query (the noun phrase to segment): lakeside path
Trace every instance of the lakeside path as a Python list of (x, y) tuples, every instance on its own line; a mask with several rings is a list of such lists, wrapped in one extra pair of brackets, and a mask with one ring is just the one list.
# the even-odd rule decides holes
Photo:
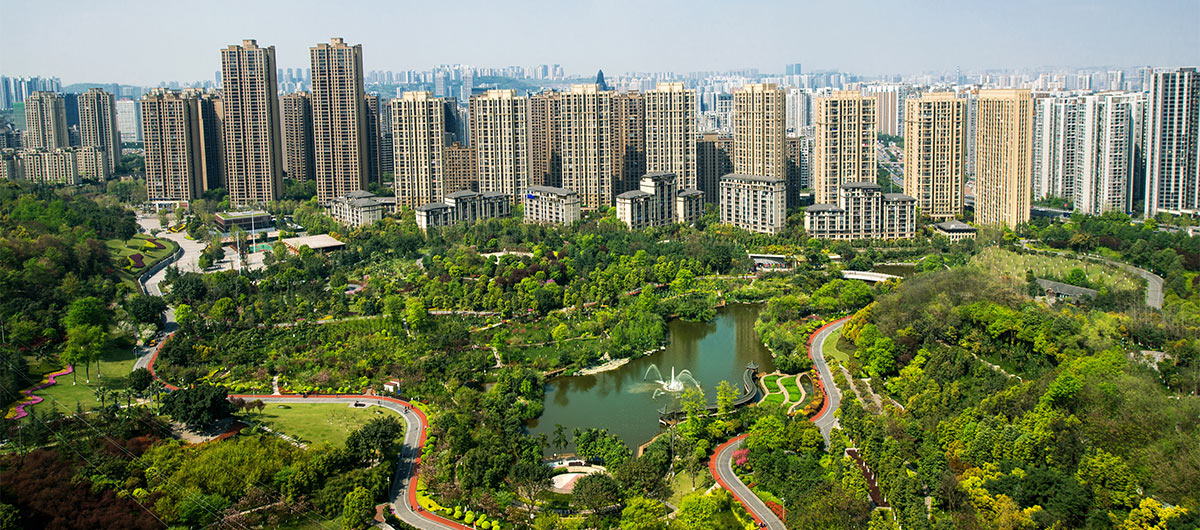
[[(747, 435), (744, 434), (733, 438), (716, 448), (709, 462), (710, 472), (718, 484), (732, 494), (763, 527), (775, 530), (785, 530), (785, 525), (748, 486), (739, 479), (732, 469), (733, 453), (741, 447)], [(841, 329), (850, 317), (846, 317), (825, 325), (814, 333), (808, 345), (809, 354), (820, 376), (821, 391), (825, 396), (823, 407), (813, 419), (813, 423), (819, 428), (828, 448), (830, 441), (830, 431), (839, 424), (835, 414), (840, 406), (841, 393), (835, 383), (831, 372), (823, 356), (824, 343), (831, 335)]]

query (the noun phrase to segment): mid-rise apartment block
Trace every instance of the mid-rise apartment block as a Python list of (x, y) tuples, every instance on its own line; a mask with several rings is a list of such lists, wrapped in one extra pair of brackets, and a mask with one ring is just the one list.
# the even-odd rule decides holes
[(962, 213), (964, 201), (964, 187), (966, 182), (967, 142), (967, 101), (951, 92), (935, 92), (906, 100), (905, 116), (904, 171), (903, 187), (904, 193), (916, 199), (917, 208), (932, 219), (940, 220), (953, 219)]
[(112, 175), (121, 159), (121, 141), (117, 123), (116, 102), (113, 95), (98, 88), (91, 88), (86, 92), (77, 96), (79, 115), (80, 145), (87, 147), (93, 147), (101, 151), (104, 156), (103, 164), (98, 174), (91, 177), (103, 179)]
[(329, 216), (344, 225), (355, 228), (370, 225), (382, 219), (387, 209), (386, 205), (373, 194), (363, 190), (356, 190), (345, 196), (337, 197), (329, 201), (327, 209)]
[(781, 177), (774, 177), (755, 175), (729, 174), (721, 177), (720, 194), (720, 215), (721, 223), (751, 231), (772, 234), (782, 232), (786, 225), (786, 181)]
[(695, 90), (686, 88), (683, 83), (659, 83), (656, 89), (645, 92), (645, 138), (646, 172), (669, 172), (674, 173), (681, 188), (697, 188), (697, 103)]
[(699, 221), (704, 214), (705, 202), (704, 197), (704, 193), (694, 188), (680, 189), (676, 196), (675, 205), (675, 222), (687, 225), (692, 225)]
[(318, 202), (323, 203), (366, 187), (370, 169), (368, 165), (368, 112), (363, 85), (362, 45), (348, 45), (340, 38), (333, 38), (328, 44), (322, 43), (309, 49), (312, 72), (312, 103), (313, 133)]
[(980, 91), (977, 106), (975, 202), (975, 222), (986, 225), (1002, 225), (1013, 228), (1029, 220), (1032, 183), (1033, 99), (1028, 89), (987, 89)]
[(489, 90), (483, 94), (471, 98), (469, 103), (471, 136), (478, 190), (484, 192), (499, 192), (509, 196), (512, 203), (516, 204), (524, 197), (524, 191), (531, 185), (532, 162), (530, 156), (529, 101), (526, 97), (516, 95), (515, 90)]
[(285, 174), (289, 179), (301, 181), (315, 179), (315, 149), (313, 135), (311, 93), (300, 91), (279, 96), (282, 116)]
[(27, 149), (50, 149), (65, 148), (69, 146), (67, 123), (64, 99), (61, 95), (53, 92), (35, 92), (25, 99), (25, 114), (26, 128), (23, 140), (23, 147)]
[(392, 100), (393, 141), (395, 168), (395, 190), (398, 207), (414, 207), (437, 202), (445, 193), (446, 146), (453, 135), (448, 128), (448, 112), (446, 100), (434, 97), (430, 92), (416, 92), (405, 92), (401, 97)]
[(570, 225), (581, 219), (581, 210), (579, 196), (576, 191), (556, 187), (535, 185), (527, 189), (524, 199), (524, 222), (532, 224), (547, 224)]
[(634, 230), (667, 225), (676, 222), (675, 208), (678, 191), (675, 174), (667, 172), (657, 172), (644, 175), (639, 182), (639, 188), (619, 194), (616, 199), (617, 218)]
[(225, 115), (223, 121), (223, 146), (225, 181), (231, 205), (237, 207), (264, 203), (278, 199), (282, 189), (283, 161), (275, 52), (274, 46), (260, 47), (255, 40), (247, 39), (240, 45), (231, 45), (221, 51), (222, 67), (222, 101)]
[(580, 193), (581, 205), (585, 210), (596, 210), (603, 206), (612, 206), (618, 187), (618, 176), (614, 174), (619, 159), (613, 148), (613, 93), (605, 90), (594, 84), (577, 84), (559, 96), (560, 104), (560, 125), (562, 164), (562, 186)]
[(814, 126), (814, 138), (811, 174), (815, 203), (828, 204), (836, 202), (838, 190), (842, 185), (852, 182), (876, 182), (877, 170), (875, 98), (863, 96), (859, 91), (835, 91), (831, 95), (814, 98), (813, 112)]
[(784, 91), (774, 84), (747, 84), (734, 93), (734, 136), (733, 161), (734, 171), (739, 174), (786, 178), (785, 147), (786, 125), (786, 104)]
[(916, 227), (916, 199), (905, 194), (883, 193), (879, 184), (872, 182), (852, 182), (843, 185), (839, 191), (837, 204), (815, 204), (805, 209), (805, 229), (810, 238), (838, 240), (882, 239), (887, 240), (914, 238)]
[(202, 145), (198, 101), (177, 92), (164, 89), (155, 89), (141, 98), (141, 112), (144, 147), (147, 196), (150, 203), (165, 204), (185, 202), (200, 197), (205, 189), (204, 175), (202, 169)]
[(1160, 212), (1195, 215), (1200, 213), (1200, 104), (1200, 74), (1195, 67), (1185, 68), (1157, 69), (1148, 74), (1149, 82), (1144, 147), (1146, 166), (1145, 216), (1150, 217)]
[(507, 195), (497, 192), (476, 192), (464, 190), (447, 194), (442, 202), (423, 205), (415, 209), (415, 216), (418, 227), (424, 232), (431, 228), (448, 226), (459, 223), (474, 223), (478, 221), (511, 216), (511, 201)]

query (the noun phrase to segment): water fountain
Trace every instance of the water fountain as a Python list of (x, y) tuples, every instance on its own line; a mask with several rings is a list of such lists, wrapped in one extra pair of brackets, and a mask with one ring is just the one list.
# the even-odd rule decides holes
[[(654, 390), (652, 398), (656, 398), (661, 394), (682, 392), (686, 389), (688, 384), (696, 387), (700, 386), (699, 382), (694, 378), (689, 369), (683, 369), (677, 374), (673, 366), (671, 370), (671, 378), (664, 380), (663, 375), (659, 369), (655, 364), (651, 364), (648, 368), (643, 378), (644, 381), (653, 381), (660, 386)], [(651, 379), (651, 371), (657, 376)]]

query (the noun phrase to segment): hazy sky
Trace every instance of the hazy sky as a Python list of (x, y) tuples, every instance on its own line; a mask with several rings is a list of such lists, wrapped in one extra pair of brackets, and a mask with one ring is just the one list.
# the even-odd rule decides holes
[(868, 75), (938, 71), (1050, 66), (1193, 65), (1200, 63), (1200, 0), (1030, 0), (956, 1), (910, 0), (748, 1), (744, 2), (624, 0), (594, 1), (419, 1), (257, 0), (184, 2), (44, 0), (0, 0), (4, 46), (0, 50), (0, 74), (60, 76), (64, 82), (116, 82), (134, 84), (211, 79), (219, 66), (219, 49), (249, 37), (275, 47), (280, 68), (308, 66), (307, 48), (334, 35), (363, 45), (365, 70), (424, 70), (443, 62), (487, 66), (561, 64), (569, 74), (596, 72), (722, 70), (747, 67), (782, 73), (784, 63), (800, 62), (805, 70), (834, 69)]

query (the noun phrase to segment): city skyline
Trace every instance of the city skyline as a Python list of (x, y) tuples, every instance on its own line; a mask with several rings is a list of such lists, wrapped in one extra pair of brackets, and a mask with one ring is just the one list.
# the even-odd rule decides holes
[[(597, 2), (563, 5), (529, 1), (517, 7), (470, 2), (453, 11), (429, 12), (398, 32), (390, 13), (413, 12), (403, 6), (368, 1), (340, 11), (314, 2), (289, 3), (287, 12), (275, 4), (238, 4), (240, 17), (231, 20), (222, 6), (207, 10), (165, 4), (142, 10), (143, 1), (123, 5), (123, 9), (79, 3), (69, 8), (3, 0), (0, 10), (25, 23), (9, 28), (13, 40), (45, 42), (25, 53), (0, 55), (0, 73), (12, 76), (60, 76), (66, 83), (115, 83), (150, 85), (172, 80), (185, 82), (212, 78), (219, 65), (213, 50), (250, 38), (277, 49), (280, 68), (305, 67), (311, 45), (337, 36), (363, 46), (364, 70), (424, 70), (440, 64), (469, 64), (494, 67), (561, 63), (569, 76), (585, 76), (603, 68), (613, 73), (718, 71), (755, 68), (764, 73), (782, 73), (785, 64), (801, 63), (806, 71), (835, 69), (868, 76), (996, 69), (1091, 68), (1194, 64), (1200, 60), (1200, 36), (1194, 30), (1200, 19), (1200, 2), (1176, 1), (1135, 4), (1107, 2), (1041, 4), (1025, 1), (983, 6), (924, 2), (919, 7), (762, 2), (759, 9), (732, 9), (716, 2), (637, 4), (637, 18), (619, 3)], [(137, 27), (141, 40), (159, 43), (130, 54), (81, 54), (88, 44), (112, 39), (109, 29)], [(874, 35), (850, 45), (828, 46), (841, 33)], [(454, 28), (463, 38), (440, 38)], [(708, 23), (719, 13), (720, 27)], [(291, 13), (285, 25), (277, 14)], [(841, 21), (851, 19), (857, 26), (849, 28)], [(673, 27), (664, 27), (662, 20), (676, 21)], [(599, 42), (578, 35), (599, 35)]]

